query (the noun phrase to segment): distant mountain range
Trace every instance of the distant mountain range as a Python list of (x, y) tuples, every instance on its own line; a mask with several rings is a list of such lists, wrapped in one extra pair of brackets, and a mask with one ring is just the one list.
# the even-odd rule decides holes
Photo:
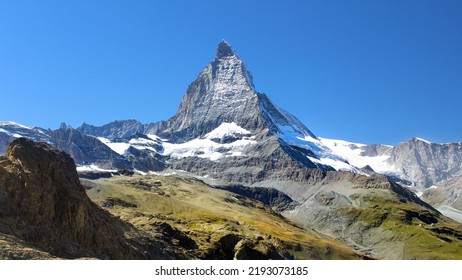
[[(374, 229), (364, 226), (365, 221), (360, 219), (372, 206), (371, 201), (380, 197), (378, 204), (387, 213), (388, 202), (392, 201), (400, 209), (400, 203), (412, 203), (417, 210), (402, 209), (405, 221), (408, 214), (411, 223), (415, 213), (415, 218), (426, 224), (438, 223), (440, 213), (427, 203), (420, 199), (417, 194), (452, 218), (462, 222), (460, 190), (462, 186), (462, 143), (434, 144), (419, 138), (413, 138), (394, 147), (380, 144), (368, 145), (318, 137), (294, 116), (272, 102), (266, 94), (257, 92), (254, 86), (252, 75), (240, 58), (227, 42), (222, 41), (217, 48), (215, 59), (205, 67), (189, 86), (175, 115), (167, 121), (145, 124), (135, 120), (115, 121), (99, 127), (85, 123), (76, 129), (64, 124), (57, 130), (29, 127), (12, 122), (0, 122), (0, 154), (5, 153), (8, 143), (17, 138), (24, 137), (41, 142), (45, 142), (69, 154), (75, 161), (82, 176), (91, 173), (106, 173), (119, 174), (127, 171), (143, 174), (168, 170), (186, 172), (202, 179), (213, 185), (273, 188), (287, 195), (296, 202), (295, 208), (282, 210), (283, 215), (305, 226), (314, 228), (334, 237), (342, 239), (351, 246), (380, 257), (398, 257), (384, 249), (388, 244), (364, 237), (364, 233), (385, 236), (389, 230), (381, 227), (391, 214), (384, 214)], [(439, 190), (437, 201), (429, 198), (437, 196), (430, 193)]]

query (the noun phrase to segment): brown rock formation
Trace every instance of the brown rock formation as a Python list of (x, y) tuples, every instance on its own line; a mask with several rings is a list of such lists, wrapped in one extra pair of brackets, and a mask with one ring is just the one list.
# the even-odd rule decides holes
[(140, 242), (140, 237), (135, 229), (129, 224), (121, 221), (96, 205), (89, 199), (79, 181), (74, 162), (70, 156), (44, 143), (37, 143), (24, 138), (19, 138), (10, 144), (5, 157), (0, 157), (0, 233), (14, 236), (32, 245), (56, 256), (65, 258), (92, 257), (107, 259), (123, 259), (166, 258), (159, 245), (154, 244), (151, 240)]

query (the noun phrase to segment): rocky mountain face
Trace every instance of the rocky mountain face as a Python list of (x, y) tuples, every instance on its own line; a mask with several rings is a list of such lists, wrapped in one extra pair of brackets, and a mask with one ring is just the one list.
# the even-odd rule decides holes
[(314, 136), (301, 122), (289, 113), (275, 106), (265, 94), (256, 92), (253, 82), (253, 76), (239, 57), (226, 42), (222, 41), (218, 46), (215, 59), (202, 70), (198, 77), (188, 88), (181, 102), (178, 112), (169, 120), (160, 124), (155, 130), (148, 131), (174, 141), (188, 141), (202, 136), (218, 127), (223, 123), (234, 123), (258, 136), (277, 135), (282, 132), (281, 128), (285, 127), (302, 135)]
[(103, 168), (107, 168), (130, 169), (132, 165), (125, 158), (115, 152), (96, 138), (82, 133), (64, 124), (62, 124), (60, 128), (56, 130), (48, 132), (48, 133), (54, 142), (54, 146), (59, 149), (67, 152), (78, 164), (87, 164), (92, 163), (102, 167)]
[[(348, 142), (340, 140), (334, 140), (321, 138), (320, 142), (345, 159), (352, 165), (360, 169), (365, 168), (387, 176), (405, 185), (412, 186), (420, 190), (428, 188), (432, 186), (441, 184), (448, 180), (460, 175), (462, 171), (462, 143), (448, 143), (442, 144), (429, 142), (419, 138), (413, 138), (408, 141), (400, 143), (396, 146), (380, 145), (381, 144), (368, 145)], [(365, 169), (363, 172), (368, 173)]]
[(395, 166), (396, 169), (412, 179), (419, 186), (427, 188), (445, 181), (449, 180), (462, 173), (462, 143), (448, 143), (444, 144), (432, 143), (418, 138), (414, 138), (406, 142), (401, 143), (393, 148), (387, 161)]
[(259, 99), (253, 84), (252, 76), (244, 64), (227, 43), (223, 41), (219, 44), (215, 59), (202, 70), (198, 77), (188, 88), (182, 100), (177, 113), (169, 120), (160, 124), (156, 130), (150, 132), (173, 141), (185, 142), (202, 136), (216, 128), (221, 124), (234, 122), (239, 126), (251, 131), (258, 132), (262, 131), (265, 127), (262, 117), (259, 113)]
[(70, 156), (63, 152), (53, 148), (45, 143), (37, 143), (24, 138), (19, 138), (10, 144), (5, 157), (0, 157), (0, 232), (4, 235), (10, 236), (57, 257), (74, 258), (80, 257), (122, 259), (169, 258), (174, 257), (163, 251), (162, 245), (149, 240), (143, 240), (138, 233), (130, 224), (122, 222), (97, 206), (89, 199), (79, 181), (74, 162)]
[(120, 138), (129, 137), (139, 132), (144, 132), (144, 125), (138, 121), (134, 120), (126, 120), (124, 121), (115, 121), (105, 125), (99, 127), (84, 123), (80, 127), (76, 129), (84, 134), (102, 137), (113, 138)]

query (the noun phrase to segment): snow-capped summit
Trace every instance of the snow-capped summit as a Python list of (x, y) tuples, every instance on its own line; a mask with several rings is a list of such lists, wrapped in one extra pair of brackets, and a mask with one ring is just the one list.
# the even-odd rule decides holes
[(265, 131), (265, 133), (277, 134), (287, 130), (297, 133), (301, 136), (308, 135), (314, 136), (305, 126), (293, 116), (277, 106), (264, 94), (256, 91), (253, 81), (253, 77), (243, 61), (226, 41), (221, 41), (217, 48), (215, 59), (202, 70), (196, 80), (191, 83), (184, 96), (177, 112), (171, 119), (157, 126), (151, 131), (145, 131), (149, 133), (158, 134), (165, 138), (178, 141), (188, 141), (205, 135), (224, 123), (233, 123), (255, 134)]
[[(322, 150), (314, 144), (305, 142), (301, 144), (299, 139), (311, 138), (316, 139), (314, 134), (294, 116), (273, 103), (267, 95), (256, 91), (253, 81), (253, 77), (243, 61), (226, 41), (221, 41), (217, 48), (215, 59), (202, 70), (196, 80), (190, 84), (175, 115), (167, 121), (147, 128), (143, 133), (156, 134), (172, 143), (188, 143), (193, 140), (200, 139), (209, 139), (212, 135), (222, 143), (229, 143), (239, 138), (229, 137), (225, 140), (215, 135), (224, 131), (231, 131), (237, 127), (246, 132), (242, 135), (252, 135), (255, 140), (262, 140), (272, 136), (279, 144), (289, 158), (297, 158), (297, 161), (301, 160), (305, 166), (332, 169), (322, 162), (316, 152)], [(343, 166), (349, 164), (342, 162)], [(309, 154), (311, 159), (305, 156)], [(324, 146), (323, 150), (328, 150)]]
[(145, 133), (158, 134), (164, 138), (177, 141), (188, 141), (205, 135), (223, 123), (234, 123), (250, 131), (255, 131), (263, 126), (263, 121), (259, 112), (259, 99), (253, 83), (253, 77), (242, 60), (236, 54), (228, 43), (222, 41), (217, 48), (215, 59), (203, 68), (198, 77), (189, 86), (184, 96), (177, 112), (171, 119), (146, 131)]

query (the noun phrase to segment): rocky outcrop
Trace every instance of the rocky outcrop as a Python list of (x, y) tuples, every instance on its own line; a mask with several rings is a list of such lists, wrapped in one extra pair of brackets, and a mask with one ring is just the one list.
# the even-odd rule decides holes
[(55, 256), (68, 258), (89, 257), (107, 259), (124, 259), (167, 258), (171, 257), (163, 249), (161, 245), (149, 240), (143, 239), (131, 225), (123, 222), (106, 212), (90, 201), (79, 181), (74, 162), (70, 156), (44, 143), (36, 143), (23, 137), (15, 140), (10, 144), (5, 157), (0, 157), (0, 232), (17, 238)]

